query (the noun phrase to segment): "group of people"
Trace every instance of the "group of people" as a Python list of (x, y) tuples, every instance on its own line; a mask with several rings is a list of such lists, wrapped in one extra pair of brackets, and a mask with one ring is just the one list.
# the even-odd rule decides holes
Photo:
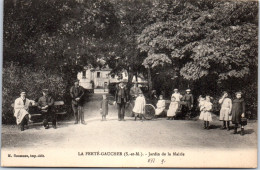
[[(230, 120), (235, 125), (234, 128), (234, 133), (232, 134), (237, 134), (238, 132), (237, 130), (239, 125), (241, 125), (241, 129), (240, 134), (244, 136), (244, 127), (246, 124), (245, 116), (245, 102), (243, 98), (242, 97), (242, 93), (240, 92), (236, 92), (236, 98), (232, 101), (229, 97), (228, 92), (224, 91), (222, 96), (219, 100), (219, 104), (221, 105), (219, 120), (224, 122), (223, 123), (222, 129), (227, 129), (229, 132), (230, 128)], [(201, 112), (200, 115), (199, 119), (203, 120), (204, 122), (204, 129), (210, 129), (209, 124), (209, 122), (212, 122), (212, 109), (213, 105), (211, 101), (211, 97), (209, 96), (203, 97), (205, 96), (200, 96), (198, 100), (199, 100), (199, 107)]]
[[(240, 134), (244, 136), (244, 126), (246, 125), (245, 115), (245, 104), (244, 99), (242, 99), (242, 92), (236, 92), (236, 98), (232, 101), (229, 97), (228, 92), (223, 92), (223, 96), (219, 99), (219, 103), (221, 106), (219, 120), (224, 122), (223, 123), (222, 129), (230, 130), (230, 120), (234, 125), (234, 134), (238, 133), (237, 129), (241, 124), (241, 129)], [(158, 116), (164, 112), (167, 111), (167, 120), (173, 120), (176, 116), (179, 109), (181, 105), (186, 108), (187, 115), (190, 116), (194, 103), (194, 99), (190, 89), (186, 89), (186, 94), (182, 96), (178, 91), (178, 89), (174, 89), (174, 93), (172, 94), (169, 108), (170, 109), (166, 110), (166, 100), (163, 99), (163, 95), (160, 95), (156, 105), (155, 116)], [(200, 112), (199, 119), (204, 121), (204, 129), (210, 129), (209, 122), (212, 122), (212, 113), (213, 105), (211, 101), (212, 98), (209, 96), (200, 96), (198, 100), (198, 105)], [(135, 115), (135, 119), (136, 121), (138, 114), (141, 119), (144, 117), (146, 101), (144, 96), (140, 88), (135, 85), (130, 89), (130, 94), (135, 101), (133, 111)]]
[[(241, 126), (241, 135), (244, 135), (244, 126), (243, 119), (245, 116), (245, 103), (241, 92), (236, 92), (236, 98), (232, 101), (229, 97), (227, 92), (224, 92), (222, 97), (220, 98), (219, 103), (221, 107), (219, 120), (223, 121), (222, 129), (230, 130), (230, 120), (235, 125), (234, 130), (234, 134), (237, 134), (237, 130), (240, 123)], [(186, 94), (182, 96), (178, 91), (178, 89), (174, 89), (174, 93), (172, 94), (169, 109), (166, 110), (166, 100), (163, 99), (163, 95), (160, 95), (155, 110), (155, 116), (158, 116), (164, 112), (167, 111), (167, 120), (174, 119), (181, 105), (186, 107), (189, 116), (194, 104), (194, 99), (190, 89), (186, 89)], [(129, 100), (126, 86), (124, 82), (120, 82), (115, 95), (115, 101), (109, 101), (104, 94), (100, 106), (100, 112), (102, 116), (102, 120), (106, 120), (106, 116), (108, 113), (108, 104), (115, 105), (117, 102), (118, 116), (118, 121), (124, 121), (125, 113), (125, 107)], [(31, 105), (35, 105), (35, 102), (26, 98), (26, 92), (21, 90), (20, 97), (15, 100), (14, 107), (14, 115), (16, 118), (16, 123), (20, 126), (22, 132), (30, 121), (29, 106)], [(49, 89), (42, 89), (42, 96), (38, 100), (37, 106), (43, 117), (43, 125), (47, 130), (49, 127), (49, 121), (51, 121), (54, 129), (56, 129), (56, 116), (51, 112), (54, 104), (54, 100), (49, 93)], [(84, 91), (83, 87), (79, 86), (79, 81), (76, 80), (70, 90), (70, 95), (72, 99), (72, 108), (75, 120), (75, 124), (82, 123), (80, 124), (86, 125), (84, 118), (83, 108), (84, 100), (83, 101)], [(135, 84), (130, 90), (130, 96), (131, 100), (134, 104), (133, 111), (136, 121), (138, 116), (142, 120), (144, 116), (146, 101), (142, 90)], [(204, 121), (204, 129), (210, 129), (209, 122), (212, 122), (212, 110), (213, 106), (210, 96), (200, 96), (198, 100), (198, 104), (200, 111), (199, 119)]]
[[(186, 94), (182, 96), (179, 92), (178, 89), (174, 89), (174, 93), (172, 94), (169, 108), (167, 111), (167, 120), (173, 120), (176, 116), (178, 112), (179, 110), (180, 112), (181, 106), (182, 106), (189, 117), (191, 116), (191, 111), (193, 107), (194, 103), (194, 98), (192, 94), (191, 95), (191, 90), (189, 89), (186, 90)], [(156, 105), (155, 116), (159, 116), (160, 115), (165, 111), (166, 107), (166, 100), (163, 99), (163, 95), (161, 95), (160, 94), (159, 99)]]
[[(35, 105), (35, 101), (27, 99), (26, 96), (26, 92), (21, 90), (20, 97), (15, 100), (14, 107), (14, 111), (15, 109), (14, 115), (16, 118), (16, 123), (21, 126), (20, 127), (21, 131), (24, 131), (26, 125), (27, 126), (29, 125), (27, 124), (31, 121), (30, 119), (31, 117), (29, 113), (29, 106), (34, 105)], [(54, 104), (54, 100), (49, 94), (49, 93), (48, 89), (43, 89), (42, 92), (43, 95), (38, 99), (38, 103), (37, 105), (40, 112), (42, 113), (43, 117), (43, 127), (44, 125), (45, 129), (48, 129), (49, 127), (48, 121), (51, 121), (52, 123), (53, 128), (56, 129), (56, 120), (55, 115), (53, 115), (51, 111), (52, 107)]]
[[(42, 92), (42, 96), (39, 98), (37, 103), (33, 100), (26, 98), (26, 92), (21, 90), (20, 97), (15, 100), (14, 105), (14, 117), (15, 115), (17, 126), (18, 124), (22, 132), (23, 130), (24, 132), (26, 125), (28, 128), (28, 124), (31, 120), (31, 116), (29, 113), (29, 106), (33, 105), (36, 106), (43, 117), (43, 125), (45, 129), (49, 129), (49, 121), (53, 122), (52, 123), (52, 127), (56, 130), (56, 116), (53, 112), (54, 101), (53, 97), (49, 94), (49, 90), (47, 89), (43, 89)], [(80, 122), (84, 125), (86, 124), (84, 120), (84, 115), (82, 110), (84, 102), (84, 91), (83, 87), (79, 86), (79, 81), (75, 79), (74, 84), (75, 85), (70, 88), (70, 95), (72, 99), (72, 108), (74, 115), (75, 120), (75, 124), (77, 124)]]
[[(182, 104), (186, 109), (187, 114), (190, 116), (192, 108), (194, 103), (194, 99), (190, 89), (186, 89), (186, 93), (183, 97), (178, 91), (178, 89), (174, 89), (174, 93), (172, 94), (171, 99), (170, 105), (168, 110), (166, 110), (166, 102), (168, 102), (164, 99), (163, 95), (160, 95), (156, 105), (155, 113), (155, 117), (159, 117), (162, 113), (167, 111), (167, 120), (172, 120), (176, 117), (177, 113), (180, 108)], [(135, 102), (134, 102), (134, 106), (133, 111), (135, 115), (135, 121), (137, 118), (137, 116), (139, 116), (141, 120), (144, 116), (145, 110), (146, 101), (144, 96), (143, 93), (139, 87), (138, 88), (136, 84), (131, 88), (130, 93), (130, 95)]]

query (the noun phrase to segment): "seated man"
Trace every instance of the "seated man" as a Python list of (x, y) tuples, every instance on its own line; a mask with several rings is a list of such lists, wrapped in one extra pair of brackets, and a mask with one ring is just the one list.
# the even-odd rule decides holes
[(157, 116), (161, 115), (164, 110), (166, 107), (166, 102), (163, 98), (163, 95), (160, 95), (159, 98), (158, 103), (157, 101), (156, 107), (157, 107), (155, 111), (155, 116)]
[(28, 114), (29, 106), (35, 101), (30, 100), (26, 98), (26, 94), (23, 90), (20, 94), (20, 97), (15, 100), (14, 109), (15, 110), (14, 115), (16, 117), (16, 121), (17, 125), (21, 125), (20, 126), (21, 131), (24, 131), (24, 126), (28, 124), (29, 118), (29, 112)]
[(48, 129), (49, 127), (48, 121), (50, 120), (52, 121), (52, 125), (55, 130), (56, 128), (56, 118), (55, 114), (53, 114), (51, 110), (53, 105), (54, 105), (54, 100), (49, 94), (49, 93), (48, 89), (44, 89), (42, 90), (43, 96), (39, 98), (38, 102), (38, 106), (41, 111), (43, 115), (44, 120), (43, 121), (43, 127), (44, 125), (45, 129)]

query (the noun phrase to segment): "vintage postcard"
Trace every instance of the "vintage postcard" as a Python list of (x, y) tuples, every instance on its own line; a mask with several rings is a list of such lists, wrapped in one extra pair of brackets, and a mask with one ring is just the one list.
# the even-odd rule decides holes
[(257, 168), (258, 120), (257, 112), (258, 104), (258, 1), (231, 0), (57, 0), (3, 0), (3, 50), (2, 87), (1, 167), (82, 167), (147, 168)]

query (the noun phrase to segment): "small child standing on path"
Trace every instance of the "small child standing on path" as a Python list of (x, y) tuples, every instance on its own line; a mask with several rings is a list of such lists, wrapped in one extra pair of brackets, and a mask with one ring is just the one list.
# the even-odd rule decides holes
[(135, 121), (136, 121), (138, 114), (139, 116), (142, 121), (143, 115), (145, 112), (145, 108), (146, 102), (144, 96), (142, 92), (139, 92), (139, 95), (136, 99), (135, 104), (133, 110), (133, 111), (135, 114)]
[(204, 129), (210, 130), (208, 129), (210, 129), (209, 126), (209, 122), (212, 121), (212, 117), (211, 112), (213, 104), (210, 101), (210, 96), (206, 96), (206, 100), (205, 101), (200, 103), (200, 111), (201, 111), (199, 119), (202, 120), (204, 120)]
[(231, 114), (232, 106), (232, 102), (230, 98), (229, 99), (228, 94), (225, 90), (223, 93), (223, 95), (219, 101), (219, 104), (221, 104), (220, 115), (219, 120), (224, 122), (223, 123), (222, 129), (226, 129), (226, 127), (229, 132), (230, 128), (230, 122), (232, 118)]
[(180, 103), (177, 102), (175, 97), (173, 95), (171, 98), (171, 102), (169, 108), (169, 110), (167, 112), (167, 120), (171, 120), (169, 119), (173, 120), (173, 119), (176, 115), (177, 110), (178, 108), (178, 104)]
[(102, 116), (102, 120), (100, 121), (106, 121), (106, 115), (108, 115), (108, 104), (113, 105), (116, 103), (114, 102), (112, 102), (108, 100), (106, 95), (103, 95), (103, 99), (100, 104), (100, 112)]

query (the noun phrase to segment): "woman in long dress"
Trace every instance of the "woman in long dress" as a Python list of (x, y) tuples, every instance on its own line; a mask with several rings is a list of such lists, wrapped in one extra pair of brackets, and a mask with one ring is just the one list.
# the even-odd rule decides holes
[(221, 107), (219, 120), (224, 122), (223, 123), (222, 129), (226, 129), (226, 127), (229, 132), (230, 128), (231, 127), (229, 127), (231, 119), (233, 118), (231, 116), (232, 102), (230, 98), (228, 98), (228, 93), (224, 91), (223, 94), (223, 95), (219, 101), (219, 104), (221, 104)]
[(136, 121), (138, 114), (139, 116), (142, 121), (143, 116), (144, 118), (145, 108), (146, 102), (144, 96), (142, 92), (139, 92), (139, 96), (136, 98), (135, 103), (133, 110), (133, 111), (135, 115), (135, 119)]
[(160, 95), (159, 98), (158, 103), (157, 101), (155, 112), (155, 116), (159, 116), (164, 110), (166, 107), (166, 102), (163, 98), (163, 95)]
[(167, 120), (171, 120), (169, 119), (173, 120), (173, 119), (176, 115), (176, 114), (178, 107), (178, 103), (173, 95), (171, 98), (171, 104), (170, 102), (169, 110), (167, 112)]
[(206, 101), (203, 102), (199, 105), (201, 105), (200, 108), (201, 111), (199, 119), (202, 120), (204, 120), (204, 129), (208, 129), (209, 131), (209, 122), (213, 121), (212, 120), (212, 117), (211, 112), (213, 105), (210, 101), (210, 96), (206, 96)]
[(178, 89), (174, 89), (174, 93), (171, 95), (175, 97), (176, 101), (176, 102), (180, 102), (180, 101), (182, 97), (182, 96), (178, 91)]

